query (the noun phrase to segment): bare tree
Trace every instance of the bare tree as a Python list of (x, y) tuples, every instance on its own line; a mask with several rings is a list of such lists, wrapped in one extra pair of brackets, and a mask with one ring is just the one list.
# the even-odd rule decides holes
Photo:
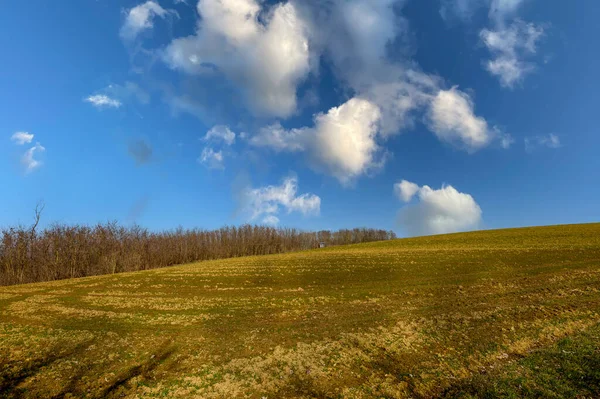
[(33, 241), (36, 235), (36, 230), (38, 226), (41, 219), (41, 217), (45, 207), (45, 203), (41, 200), (37, 202), (34, 212), (34, 222), (30, 229), (30, 241)]
[(341, 245), (395, 238), (395, 234), (381, 230), (363, 228), (350, 230), (309, 232), (291, 228), (279, 228), (245, 225), (237, 227), (233, 226), (210, 231), (197, 229), (185, 230), (181, 228), (169, 231), (151, 232), (137, 225), (125, 227), (112, 222), (91, 227), (87, 226), (53, 224), (42, 231), (38, 229), (45, 206), (40, 200), (35, 208), (34, 222), (29, 228), (21, 226), (0, 230), (0, 285), (7, 285), (149, 269), (210, 259), (279, 253), (315, 248), (321, 240), (328, 245)]

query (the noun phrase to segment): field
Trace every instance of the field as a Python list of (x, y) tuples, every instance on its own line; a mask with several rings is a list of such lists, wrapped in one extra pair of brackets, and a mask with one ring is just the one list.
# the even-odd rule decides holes
[(600, 224), (589, 224), (490, 231), (417, 238), (321, 249), (288, 254), (211, 261), (154, 270), (0, 288), (0, 398), (136, 397), (145, 398), (356, 398), (505, 397), (600, 397)]

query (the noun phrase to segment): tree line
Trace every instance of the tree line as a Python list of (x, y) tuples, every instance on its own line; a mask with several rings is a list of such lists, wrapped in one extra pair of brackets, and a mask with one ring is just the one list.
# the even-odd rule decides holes
[(41, 231), (37, 231), (41, 210), (36, 208), (35, 224), (30, 227), (21, 226), (2, 229), (0, 247), (0, 285), (9, 285), (151, 269), (204, 260), (219, 259), (243, 256), (273, 254), (316, 248), (322, 243), (328, 246), (387, 240), (397, 238), (393, 231), (364, 228), (309, 232), (293, 228), (279, 228), (257, 225), (244, 225), (237, 227), (224, 227), (216, 230), (186, 229), (179, 228), (171, 231), (152, 232), (137, 225), (126, 227), (113, 222), (91, 226), (55, 224)]

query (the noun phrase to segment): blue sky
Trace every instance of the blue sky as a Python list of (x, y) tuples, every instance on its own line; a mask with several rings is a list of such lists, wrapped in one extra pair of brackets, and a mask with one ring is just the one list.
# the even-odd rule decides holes
[(138, 1), (83, 0), (64, 6), (38, 1), (6, 3), (0, 16), (0, 44), (6, 56), (0, 66), (0, 226), (30, 222), (36, 202), (45, 201), (44, 222), (96, 224), (111, 219), (162, 230), (179, 226), (209, 228), (249, 222), (317, 229), (364, 226), (392, 229), (402, 236), (487, 228), (599, 221), (600, 217), (598, 106), (600, 55), (598, 48), (600, 3), (590, 0), (569, 3), (534, 0), (358, 0), (259, 2), (254, 0)]

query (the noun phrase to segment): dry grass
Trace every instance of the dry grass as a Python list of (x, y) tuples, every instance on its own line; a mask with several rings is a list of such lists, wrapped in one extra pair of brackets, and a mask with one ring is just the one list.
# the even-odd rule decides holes
[[(600, 224), (593, 224), (479, 232), (400, 240), (279, 255), (218, 260), (149, 271), (57, 281), (0, 288), (0, 397), (51, 397), (290, 398), (398, 398), (527, 396), (538, 397), (556, 391), (568, 396), (599, 396), (600, 376), (589, 373), (585, 364), (600, 364), (600, 348), (594, 344), (600, 324)], [(577, 383), (565, 376), (537, 372), (565, 345), (570, 345), (564, 361)]]

